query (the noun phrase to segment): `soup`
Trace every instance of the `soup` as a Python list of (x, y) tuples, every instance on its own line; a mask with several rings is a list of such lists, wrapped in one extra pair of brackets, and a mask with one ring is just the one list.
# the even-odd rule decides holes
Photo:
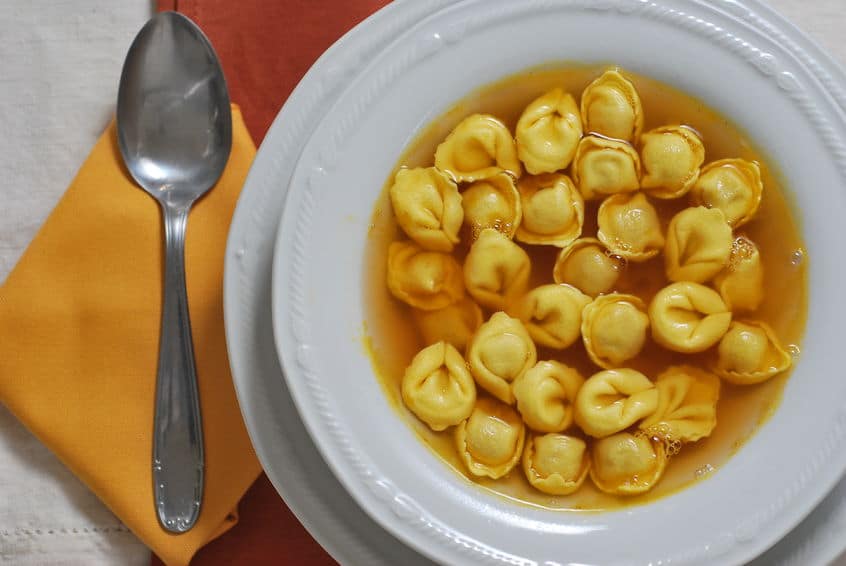
[[(791, 204), (776, 170), (732, 123), (694, 98), (646, 77), (594, 67), (552, 67), (524, 72), (474, 92), (436, 120), (407, 147), (376, 203), (370, 228), (365, 270), (367, 349), (388, 399), (425, 444), (466, 480), (523, 504), (578, 511), (607, 510), (660, 498), (715, 472), (776, 409), (799, 347), (806, 317), (807, 260)], [(409, 208), (429, 201), (437, 193), (438, 230), (417, 230)], [(429, 187), (424, 195), (394, 188), (403, 217), (399, 221), (391, 201), (392, 186)], [(434, 270), (442, 274), (437, 291), (417, 284)], [(746, 205), (758, 178), (763, 189), (754, 205)], [(634, 99), (640, 108), (624, 108)]]

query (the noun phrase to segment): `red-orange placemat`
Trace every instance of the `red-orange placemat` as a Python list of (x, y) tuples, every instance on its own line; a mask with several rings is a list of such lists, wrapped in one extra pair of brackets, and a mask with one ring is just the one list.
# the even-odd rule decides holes
[(386, 4), (387, 0), (158, 0), (158, 10), (176, 10), (194, 20), (209, 38), (222, 62), (228, 84), (231, 100), (242, 108), (246, 125), (259, 145), (272, 121), (292, 90), (318, 57), (333, 43), (356, 24)]
[[(240, 105), (248, 128), (257, 144), (261, 142), (273, 119), (290, 93), (315, 60), (336, 40), (360, 21), (386, 4), (384, 0), (158, 0), (158, 10), (177, 10), (194, 20), (210, 39), (222, 62), (232, 100)], [(196, 566), (244, 564), (257, 565), (287, 563), (308, 566), (335, 563), (308, 534), (281, 500), (266, 477), (262, 475), (247, 493), (239, 507), (240, 517), (239, 524), (223, 536), (201, 549), (192, 562)], [(161, 565), (154, 555), (152, 564)]]

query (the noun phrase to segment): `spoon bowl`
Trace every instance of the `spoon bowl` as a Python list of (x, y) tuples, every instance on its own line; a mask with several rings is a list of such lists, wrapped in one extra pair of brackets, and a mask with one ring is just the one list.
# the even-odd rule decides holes
[(138, 34), (129, 51), (121, 74), (117, 110), (118, 139), (121, 152), (128, 170), (136, 182), (156, 198), (194, 200), (207, 191), (219, 178), (228, 159), (231, 146), (231, 114), (225, 78), (213, 48), (200, 29), (187, 18), (175, 12), (162, 12), (151, 19)]
[(231, 114), (229, 97), (223, 73), (212, 46), (197, 26), (187, 18), (174, 12), (163, 12), (152, 18), (140, 31), (129, 50), (121, 75), (117, 107), (117, 126), (119, 147), (128, 171), (140, 186), (160, 203), (164, 224), (165, 248), (164, 285), (156, 390), (152, 456), (152, 483), (155, 508), (160, 525), (167, 531), (181, 533), (190, 530), (198, 519), (202, 502), (204, 478), (204, 454), (202, 425), (185, 280), (184, 247), (188, 215), (192, 204), (213, 186), (223, 172), (231, 149)]

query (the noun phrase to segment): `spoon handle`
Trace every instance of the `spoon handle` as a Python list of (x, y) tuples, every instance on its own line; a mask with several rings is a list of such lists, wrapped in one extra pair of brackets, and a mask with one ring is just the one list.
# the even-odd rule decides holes
[(165, 234), (165, 262), (164, 287), (155, 406), (153, 452), (153, 487), (158, 518), (162, 527), (170, 532), (181, 533), (190, 529), (198, 518), (203, 492), (204, 468), (203, 437), (191, 330), (188, 307), (184, 263), (184, 244), (189, 207), (162, 202)]

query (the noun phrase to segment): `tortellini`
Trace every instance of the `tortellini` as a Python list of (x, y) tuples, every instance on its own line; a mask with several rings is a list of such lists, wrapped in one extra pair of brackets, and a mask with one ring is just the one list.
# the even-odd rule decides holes
[(387, 283), (390, 291), (397, 298), (413, 307), (423, 310), (435, 310), (442, 309), (464, 297), (464, 285), (461, 267), (452, 255), (424, 250), (411, 241), (396, 241), (389, 246), (388, 255)]
[(494, 311), (507, 309), (515, 300), (523, 295), (527, 290), (531, 268), (529, 255), (525, 251), (506, 236), (494, 229), (484, 229), (471, 247), (464, 264), (464, 281), (468, 292), (480, 305)]
[(498, 173), (507, 172), (518, 178), (521, 173), (521, 166), (517, 154), (516, 144), (508, 128), (498, 118), (485, 114), (474, 114), (461, 121), (437, 148), (435, 155), (435, 165), (438, 169), (447, 173), (459, 182), (471, 182), (490, 177)]
[(609, 70), (595, 80), (584, 90), (581, 100), (581, 111), (584, 130), (620, 140), (633, 141), (639, 137), (643, 126), (644, 117), (640, 98), (632, 83), (616, 70)]
[(648, 435), (672, 442), (694, 442), (710, 435), (717, 423), (716, 411), (720, 393), (720, 381), (718, 377), (706, 371), (692, 366), (671, 366), (657, 377), (655, 384), (658, 391), (658, 406), (655, 412), (641, 422), (640, 429), (645, 431)]
[(576, 370), (556, 361), (541, 361), (514, 380), (512, 387), (518, 410), (527, 426), (539, 432), (559, 432), (568, 428), (573, 423), (573, 406), (576, 396), (584, 381), (583, 377)]
[(459, 232), (463, 219), (462, 198), (455, 183), (445, 174), (432, 167), (428, 168), (402, 169), (396, 173), (395, 181), (390, 189), (390, 196), (394, 212), (398, 223), (409, 237), (425, 249), (442, 252), (450, 252), (459, 241)]
[(586, 434), (598, 438), (605, 437), (625, 429), (654, 412), (658, 404), (658, 392), (652, 382), (643, 374), (635, 370), (626, 368), (602, 371), (590, 377), (579, 390), (576, 398), (574, 419), (576, 423)]
[(720, 209), (709, 209), (701, 206), (688, 208), (681, 211), (672, 218), (667, 232), (665, 251), (665, 265), (667, 278), (672, 281), (690, 281), (700, 283), (708, 281), (721, 271), (728, 262), (732, 248), (732, 231)]
[(685, 353), (695, 353), (705, 351), (719, 341), (727, 331), (733, 315), (717, 292), (700, 284), (691, 282), (679, 282), (668, 285), (656, 294), (649, 306), (649, 314), (653, 339), (660, 345), (673, 351)]
[(735, 311), (741, 310), (754, 311), (759, 307), (764, 297), (763, 277), (764, 273), (760, 253), (756, 244), (744, 236), (740, 236), (734, 240), (728, 264), (714, 279), (714, 285), (729, 308)]
[(641, 435), (622, 432), (597, 441), (592, 444), (590, 475), (595, 485), (603, 492), (621, 495), (634, 495), (644, 493), (653, 488), (663, 475), (667, 462), (666, 452), (662, 441)]
[(496, 312), (487, 322), (482, 325), (473, 337), (467, 348), (467, 361), (472, 374), (479, 385), (501, 401), (514, 405), (515, 399), (511, 383), (536, 364), (537, 358), (536, 347), (520, 320), (510, 317), (503, 312)]
[(642, 192), (631, 194), (620, 194), (609, 197), (600, 205), (598, 213), (598, 239), (613, 253), (633, 262), (642, 262), (656, 256), (664, 246), (665, 242), (657, 212)]
[(593, 297), (611, 291), (615, 286), (625, 265), (622, 259), (609, 253), (603, 244), (595, 238), (582, 238), (575, 241), (559, 253), (553, 269), (553, 278), (556, 283), (566, 283), (574, 286), (586, 294)]
[(695, 131), (685, 126), (663, 126), (644, 133), (641, 139), (641, 161), (644, 172), (641, 181), (641, 189), (654, 198), (673, 199), (685, 195), (692, 187), (698, 178), (705, 156), (705, 149), (701, 139)]
[(614, 194), (637, 191), (640, 185), (639, 180), (641, 168), (639, 156), (632, 146), (626, 142), (590, 135), (583, 138), (578, 145), (572, 168), (573, 177), (584, 199), (591, 200)]
[(516, 305), (515, 313), (524, 323), (531, 337), (537, 344), (556, 349), (565, 349), (578, 340), (582, 321), (582, 311), (591, 299), (573, 286), (567, 285), (549, 284), (535, 288), (524, 296)]
[(405, 372), (401, 386), (401, 392), (405, 405), (421, 420), (434, 430), (439, 431), (460, 423), (470, 416), (476, 401), (476, 388), (472, 377), (466, 366), (462, 356), (455, 347), (444, 342), (438, 342), (423, 349), (415, 356)]
[(497, 479), (508, 473), (519, 461), (523, 450), (526, 432), (524, 424), (513, 408), (490, 398), (479, 398), (468, 419), (460, 424), (455, 430), (455, 440), (459, 456), (471, 474)]
[(700, 175), (691, 192), (693, 204), (720, 209), (724, 214), (729, 224), (734, 228), (744, 225), (754, 217), (760, 205), (763, 189), (759, 164), (741, 159), (723, 159), (709, 164), (702, 168)]
[(529, 244), (544, 244), (565, 247), (581, 235), (584, 219), (584, 201), (571, 180), (564, 174), (548, 174), (537, 176), (526, 176), (521, 179), (518, 186), (523, 214), (522, 222), (517, 230), (516, 239)]
[(559, 88), (554, 88), (529, 104), (520, 116), (516, 128), (516, 140), (518, 156), (530, 174), (549, 173), (564, 169), (569, 165), (573, 158), (578, 142), (582, 135), (582, 126), (578, 108), (572, 95)]
[(565, 495), (575, 492), (581, 486), (588, 474), (590, 466), (590, 460), (585, 441), (573, 436), (552, 433), (531, 438), (525, 444), (522, 461), (524, 473), (531, 485), (540, 491), (554, 495)]
[(433, 311), (414, 310), (414, 317), (425, 343), (430, 344), (442, 341), (446, 342), (463, 351), (473, 335), (482, 323), (483, 319), (481, 308), (469, 297), (464, 298), (442, 309)]
[(760, 383), (788, 369), (792, 363), (792, 357), (780, 344), (773, 330), (763, 322), (745, 320), (733, 322), (719, 344), (717, 362), (714, 369), (717, 374), (728, 382), (743, 385)]
[[(729, 447), (754, 426), (757, 410), (740, 414), (756, 394), (736, 385), (757, 384), (791, 368), (799, 346), (783, 344), (768, 323), (775, 321), (793, 337), (801, 331), (807, 281), (800, 240), (784, 200), (777, 192), (760, 214), (766, 168), (753, 160), (743, 137), (732, 130), (716, 131), (711, 114), (695, 102), (612, 69), (595, 78), (580, 94), (565, 90), (585, 77), (585, 69), (564, 77), (548, 70), (506, 92), (482, 91), (444, 117), (449, 126), (460, 121), (430, 155), (431, 136), (445, 125), (439, 125), (406, 152), (378, 205), (388, 196), (394, 222), (375, 211), (368, 239), (383, 254), (383, 235), (396, 239), (387, 249), (387, 287), (409, 309), (382, 293), (375, 295), (374, 322), (407, 320), (414, 328), (379, 328), (388, 344), (374, 343), (374, 366), (397, 379), (396, 358), (407, 364), (398, 387), (386, 387), (416, 417), (415, 430), (451, 462), (457, 457), (467, 477), (514, 497), (514, 473), (523, 476), (537, 493), (526, 500), (539, 505), (583, 509), (617, 507), (621, 496), (638, 496), (657, 486), (670, 460), (684, 447), (678, 472), (660, 496), (721, 463)], [(647, 121), (635, 83), (649, 85), (647, 107), (658, 112)], [(767, 400), (784, 381), (779, 378), (759, 393)], [(596, 486), (571, 497), (589, 477)], [(740, 148), (745, 158), (721, 158)], [(768, 261), (765, 288), (763, 254)]]
[(463, 193), (462, 198), (464, 223), (468, 225), (474, 240), (485, 228), (494, 228), (510, 238), (514, 236), (522, 220), (522, 210), (521, 199), (512, 177), (505, 173), (500, 173), (471, 184)]
[(625, 294), (611, 294), (597, 297), (584, 309), (581, 331), (585, 348), (591, 360), (600, 367), (611, 369), (623, 366), (625, 362), (637, 356), (643, 348), (646, 339), (649, 320), (644, 302), (637, 296)]

